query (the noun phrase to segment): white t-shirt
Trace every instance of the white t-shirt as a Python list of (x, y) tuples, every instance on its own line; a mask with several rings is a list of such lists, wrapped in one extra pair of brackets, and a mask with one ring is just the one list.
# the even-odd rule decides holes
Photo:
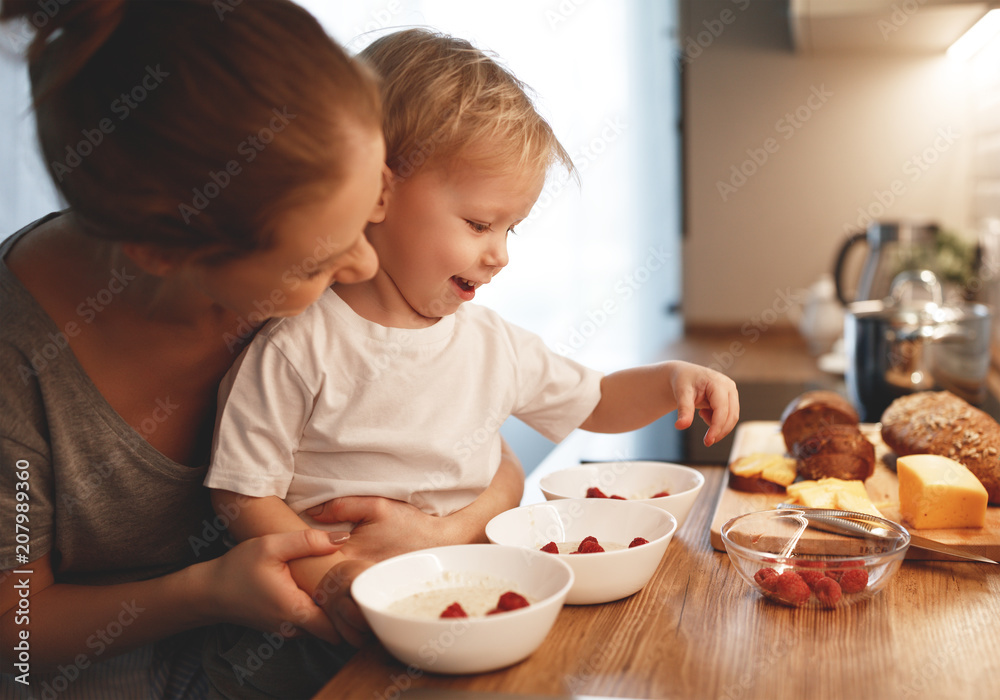
[(489, 308), (467, 303), (427, 329), (387, 328), (360, 317), (330, 288), (303, 315), (270, 321), (245, 350), (221, 385), (213, 456), (205, 485), (257, 497), (277, 495), (298, 513), (337, 496), (376, 495), (408, 502), (433, 515), (446, 515), (471, 503), (489, 484), (500, 462), (500, 425), (513, 414), (553, 441), (560, 441), (588, 417), (600, 399), (601, 374), (549, 350), (539, 337), (507, 322)]

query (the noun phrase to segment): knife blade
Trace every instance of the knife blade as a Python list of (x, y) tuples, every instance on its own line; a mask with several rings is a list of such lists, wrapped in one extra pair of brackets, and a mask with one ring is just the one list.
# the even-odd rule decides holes
[[(778, 509), (795, 509), (803, 511), (810, 523), (820, 529), (850, 536), (862, 537), (880, 534), (873, 531), (878, 529), (876, 518), (863, 513), (806, 507), (796, 504), (782, 503), (777, 506)], [(910, 546), (959, 558), (993, 564), (1000, 564), (1000, 562), (915, 534), (910, 528), (900, 525), (910, 535)]]
[(972, 560), (985, 563), (996, 564), (1000, 564), (1000, 562), (938, 542), (928, 538), (914, 534), (912, 530), (906, 528), (910, 535), (911, 546), (960, 558)]

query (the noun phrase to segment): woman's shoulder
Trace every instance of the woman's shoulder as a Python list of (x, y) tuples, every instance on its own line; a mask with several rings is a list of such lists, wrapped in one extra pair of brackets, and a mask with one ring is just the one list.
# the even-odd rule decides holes
[(65, 341), (67, 334), (73, 334), (74, 328), (58, 329), (29, 287), (44, 284), (44, 275), (40, 273), (45, 252), (36, 245), (35, 235), (46, 236), (54, 218), (60, 215), (56, 212), (34, 222), (23, 228), (0, 243), (0, 325), (4, 329), (0, 344), (6, 348), (24, 346), (36, 348), (47, 338), (58, 345)]

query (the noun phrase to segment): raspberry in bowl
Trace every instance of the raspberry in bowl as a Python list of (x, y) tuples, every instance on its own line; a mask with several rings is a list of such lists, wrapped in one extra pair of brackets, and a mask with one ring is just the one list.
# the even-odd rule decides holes
[(850, 536), (822, 531), (811, 527), (804, 511), (792, 508), (755, 512), (735, 517), (722, 526), (721, 536), (730, 560), (742, 578), (755, 590), (770, 601), (791, 607), (842, 608), (872, 597), (885, 587), (898, 569), (910, 544), (909, 533), (897, 523), (870, 515), (864, 515), (874, 526), (874, 532), (866, 536)]

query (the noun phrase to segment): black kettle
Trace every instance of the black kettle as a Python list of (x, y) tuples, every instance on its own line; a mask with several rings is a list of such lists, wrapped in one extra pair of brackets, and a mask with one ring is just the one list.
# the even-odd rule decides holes
[[(853, 234), (839, 250), (835, 263), (834, 276), (837, 298), (845, 306), (854, 301), (881, 300), (888, 296), (893, 281), (899, 273), (909, 269), (925, 267), (928, 259), (933, 254), (940, 231), (938, 224), (926, 221), (873, 221), (865, 231)], [(863, 242), (867, 243), (868, 251), (852, 298), (845, 289), (844, 268), (850, 250)]]

